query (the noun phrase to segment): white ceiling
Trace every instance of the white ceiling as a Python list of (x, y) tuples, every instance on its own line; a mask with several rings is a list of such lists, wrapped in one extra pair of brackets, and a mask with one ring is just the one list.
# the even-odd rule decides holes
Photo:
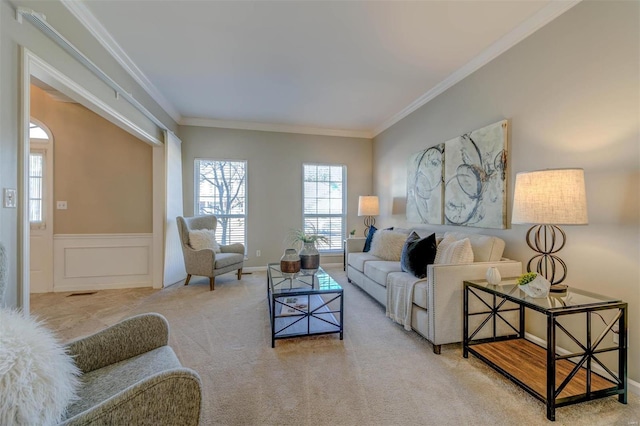
[(273, 1), (97, 0), (62, 1), (93, 33), (179, 123), (282, 130), (370, 137), (383, 130), (572, 6), (577, 1), (521, 0), (499, 1)]

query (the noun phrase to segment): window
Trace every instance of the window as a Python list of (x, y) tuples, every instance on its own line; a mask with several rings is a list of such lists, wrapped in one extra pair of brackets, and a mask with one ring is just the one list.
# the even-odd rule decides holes
[(29, 163), (29, 219), (32, 226), (44, 226), (44, 179), (45, 157), (44, 152), (35, 150), (30, 152)]
[(328, 244), (320, 242), (318, 249), (322, 252), (334, 252), (343, 250), (342, 242), (345, 234), (344, 230), (346, 219), (345, 205), (346, 193), (345, 181), (346, 171), (345, 166), (335, 165), (305, 164), (303, 174), (304, 195), (303, 216), (305, 232), (314, 232), (325, 236), (329, 240)]
[(220, 244), (242, 243), (246, 245), (246, 161), (235, 161), (200, 159), (195, 159), (195, 214), (213, 214), (217, 216), (218, 222), (218, 227), (216, 231), (216, 238)]

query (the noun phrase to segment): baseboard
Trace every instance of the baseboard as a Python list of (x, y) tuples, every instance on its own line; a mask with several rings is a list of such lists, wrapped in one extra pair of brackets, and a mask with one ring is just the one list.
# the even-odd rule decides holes
[(54, 292), (116, 289), (140, 287), (153, 287), (152, 260), (152, 245), (153, 241), (152, 234), (108, 234), (54, 235)]
[[(243, 267), (243, 272), (259, 272), (268, 270), (266, 265), (263, 266), (245, 267)], [(321, 264), (322, 267), (343, 267), (343, 263), (328, 263), (326, 264)]]
[[(627, 378), (628, 391), (636, 395), (640, 396), (640, 383), (633, 380)], [(546, 340), (540, 338), (534, 335), (529, 333), (525, 333), (525, 337), (530, 341), (539, 345), (539, 346), (546, 347)], [(600, 367), (596, 365), (593, 366), (593, 370), (602, 375), (606, 377), (609, 375)], [(561, 347), (557, 347), (557, 352), (562, 355), (565, 355), (571, 352)], [(617, 371), (613, 370), (612, 371), (617, 374)]]

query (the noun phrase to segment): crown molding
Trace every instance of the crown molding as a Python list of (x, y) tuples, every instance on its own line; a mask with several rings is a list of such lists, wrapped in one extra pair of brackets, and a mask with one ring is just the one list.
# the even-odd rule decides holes
[(139, 68), (134, 62), (119, 45), (111, 35), (89, 10), (82, 1), (74, 0), (59, 0), (69, 11), (97, 40), (108, 52), (125, 70), (171, 117), (175, 122), (179, 122), (182, 118), (179, 112), (164, 96)]
[(582, 1), (583, 0), (551, 0), (545, 7), (507, 34), (499, 39), (485, 50), (446, 78), (402, 110), (373, 130), (373, 138), (381, 133), (433, 99), (503, 53), (508, 50), (527, 37), (553, 20)]
[(220, 128), (262, 131), (314, 135), (342, 137), (359, 138), (372, 139), (373, 135), (370, 131), (362, 130), (347, 130), (320, 128), (280, 124), (243, 121), (220, 120), (205, 118), (191, 118), (187, 117), (180, 120), (179, 124), (186, 126), (213, 127)]

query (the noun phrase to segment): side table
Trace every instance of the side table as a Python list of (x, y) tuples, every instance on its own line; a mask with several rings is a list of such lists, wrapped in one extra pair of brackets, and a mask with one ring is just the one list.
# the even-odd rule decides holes
[[(492, 285), (483, 280), (464, 282), (463, 305), (464, 324), (463, 335), (463, 357), (468, 358), (469, 352), (547, 405), (547, 419), (554, 421), (556, 408), (594, 399), (617, 395), (619, 402), (627, 404), (627, 303), (571, 287), (561, 296), (552, 295), (544, 298), (531, 298), (518, 288), (515, 278), (510, 278), (497, 285)], [(546, 348), (525, 339), (525, 313), (526, 309), (538, 312), (546, 317)], [(617, 353), (617, 368), (604, 362), (602, 354)], [(570, 343), (571, 352), (560, 349), (557, 344), (561, 338)], [(617, 343), (614, 342), (616, 324), (619, 330)], [(573, 329), (583, 321), (580, 333)], [(473, 301), (474, 309), (469, 307)]]

